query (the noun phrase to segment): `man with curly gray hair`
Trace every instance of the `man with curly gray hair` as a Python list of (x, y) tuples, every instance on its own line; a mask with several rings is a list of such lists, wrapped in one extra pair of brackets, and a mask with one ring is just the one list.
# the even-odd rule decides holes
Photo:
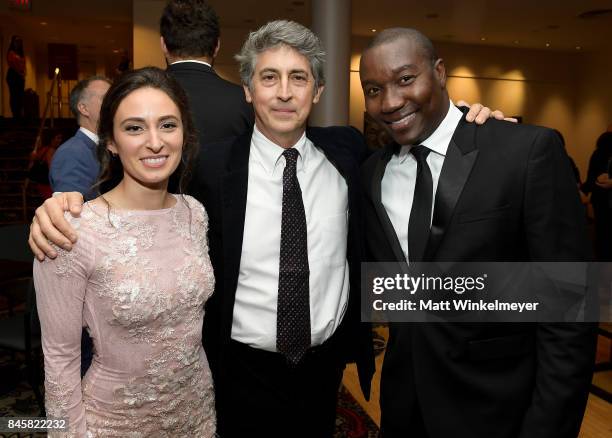
[(258, 55), (266, 50), (284, 45), (292, 48), (307, 58), (312, 71), (315, 90), (321, 85), (325, 85), (324, 71), (325, 53), (317, 36), (308, 29), (295, 22), (284, 20), (276, 20), (268, 23), (256, 31), (251, 33), (239, 53), (234, 57), (240, 63), (240, 74), (242, 82), (251, 89), (252, 81)]
[(216, 288), (207, 310), (204, 332), (205, 345), (215, 380), (219, 434), (223, 437), (332, 437), (334, 432), (337, 394), (346, 362), (357, 362), (364, 394), (368, 397), (373, 369), (372, 341), (369, 326), (360, 322), (359, 303), (359, 265), (363, 251), (359, 201), (359, 164), (367, 151), (358, 130), (349, 127), (307, 128), (307, 119), (324, 88), (324, 52), (318, 38), (307, 28), (292, 21), (273, 21), (250, 34), (237, 57), (247, 101), (254, 105), (255, 129), (238, 139), (209, 147), (195, 174), (196, 197), (205, 204), (210, 218), (210, 256), (216, 268)]

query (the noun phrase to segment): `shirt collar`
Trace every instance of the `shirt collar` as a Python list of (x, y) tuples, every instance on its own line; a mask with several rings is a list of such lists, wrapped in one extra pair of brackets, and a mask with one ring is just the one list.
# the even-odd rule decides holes
[[(267, 173), (273, 174), (279, 163), (285, 149), (268, 139), (255, 125), (251, 141), (252, 147), (262, 166)], [(297, 150), (299, 154), (296, 167), (297, 171), (303, 170), (306, 171), (310, 149), (314, 145), (307, 139), (305, 131), (292, 148)]]
[(97, 146), (99, 139), (98, 135), (94, 133), (83, 127), (79, 127), (79, 131), (80, 131), (93, 141)]
[(193, 59), (184, 59), (186, 60), (181, 60), (170, 63), (170, 65), (174, 65), (175, 64), (191, 62), (194, 63), (198, 63), (203, 64), (211, 68), (212, 68), (211, 64), (204, 61), (197, 60)]
[[(426, 139), (419, 143), (440, 155), (445, 156), (449, 145), (455, 130), (459, 122), (463, 116), (463, 113), (450, 101), (448, 112), (443, 120), (432, 134)], [(403, 145), (400, 149), (398, 156), (400, 163), (403, 163), (410, 154), (409, 152), (413, 145)]]

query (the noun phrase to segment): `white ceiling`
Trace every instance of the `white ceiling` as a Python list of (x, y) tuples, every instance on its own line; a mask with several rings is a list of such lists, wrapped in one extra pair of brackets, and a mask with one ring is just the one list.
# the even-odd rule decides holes
[[(612, 51), (612, 13), (591, 19), (579, 19), (578, 15), (589, 10), (612, 9), (612, 0), (427, 0), (352, 0), (352, 34), (367, 36), (373, 34), (371, 30), (395, 26), (410, 26), (418, 28), (434, 40), (463, 43), (546, 49), (552, 50), (575, 51), (577, 45), (584, 51)], [(0, 3), (0, 19), (14, 21), (17, 28), (23, 27), (26, 34), (35, 34), (40, 41), (78, 43), (80, 50), (93, 53), (108, 53), (124, 47), (131, 47), (132, 0), (32, 0), (33, 11), (25, 13), (8, 10), (5, 2)], [(281, 0), (209, 0), (221, 18), (222, 28), (253, 29), (272, 19), (287, 18), (309, 25), (311, 21), (311, 1)]]

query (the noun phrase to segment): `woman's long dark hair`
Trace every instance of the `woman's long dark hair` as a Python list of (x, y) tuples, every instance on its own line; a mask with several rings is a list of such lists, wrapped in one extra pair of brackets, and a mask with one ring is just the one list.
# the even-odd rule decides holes
[(117, 185), (123, 177), (123, 168), (120, 160), (112, 156), (107, 147), (110, 141), (114, 141), (113, 133), (114, 125), (114, 117), (121, 102), (132, 92), (142, 88), (153, 88), (164, 92), (177, 106), (180, 112), (183, 129), (183, 145), (181, 162), (170, 178), (169, 190), (184, 194), (190, 178), (195, 157), (198, 150), (198, 144), (197, 135), (188, 104), (188, 99), (184, 91), (178, 82), (164, 71), (156, 67), (144, 67), (124, 74), (111, 86), (104, 98), (101, 106), (98, 130), (99, 141), (97, 148), (97, 154), (100, 165), (100, 172), (97, 184), (100, 188), (101, 193), (105, 193)]

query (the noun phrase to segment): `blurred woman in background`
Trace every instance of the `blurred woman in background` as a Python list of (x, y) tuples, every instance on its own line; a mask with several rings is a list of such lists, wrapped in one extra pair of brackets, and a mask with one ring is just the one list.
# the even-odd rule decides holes
[(7, 53), (7, 62), (8, 68), (6, 78), (10, 94), (9, 98), (11, 111), (14, 119), (19, 120), (23, 117), (23, 105), (25, 84), (26, 68), (23, 45), (23, 41), (21, 37), (17, 35), (13, 35), (11, 39)]

